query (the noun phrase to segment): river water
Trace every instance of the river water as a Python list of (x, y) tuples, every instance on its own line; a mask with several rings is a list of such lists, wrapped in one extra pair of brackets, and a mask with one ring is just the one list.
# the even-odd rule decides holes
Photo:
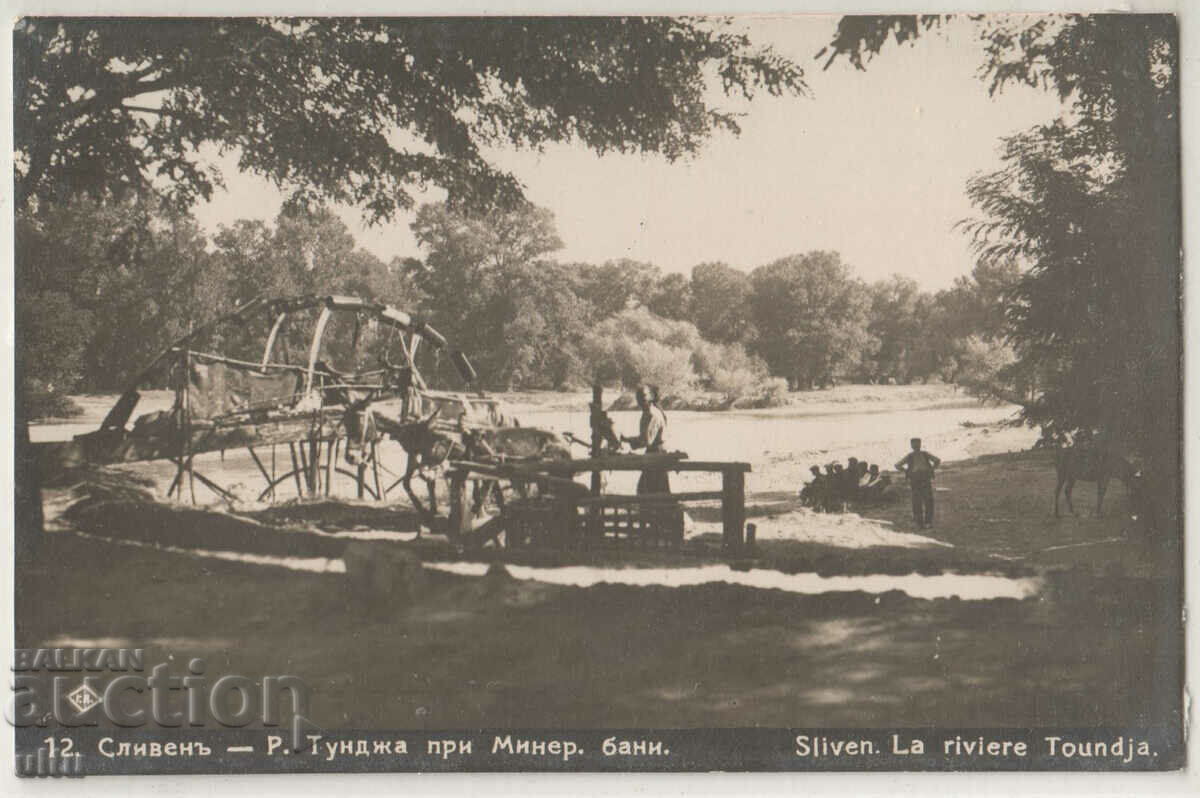
[[(747, 495), (795, 491), (808, 477), (808, 466), (855, 457), (879, 464), (885, 472), (909, 450), (909, 438), (922, 437), (926, 449), (949, 461), (986, 454), (1029, 448), (1037, 436), (1029, 429), (997, 426), (1015, 416), (1015, 406), (985, 406), (961, 396), (927, 406), (905, 407), (902, 388), (897, 400), (852, 402), (748, 411), (668, 411), (667, 449), (686, 451), (691, 460), (723, 460), (749, 462), (752, 468), (746, 483)], [(264, 480), (247, 451), (232, 451), (197, 456), (196, 468), (247, 501), (256, 499)], [(64, 440), (95, 429), (116, 397), (89, 396), (78, 399), (86, 415), (69, 421), (31, 425), (31, 438), (36, 441)], [(589, 412), (514, 404), (509, 409), (525, 426), (538, 426), (587, 438)], [(387, 441), (379, 448), (386, 488), (404, 471), (405, 455), (398, 445)], [(701, 473), (672, 474), (673, 490), (704, 490), (718, 487), (719, 476)], [(164, 492), (174, 475), (173, 466), (167, 462), (132, 464), (131, 469), (156, 479)], [(635, 489), (637, 473), (607, 473), (605, 490), (625, 494)], [(147, 391), (137, 408), (137, 415), (171, 406), (170, 392)], [(638, 411), (611, 412), (618, 434), (636, 435), (639, 417)], [(345, 476), (335, 479), (331, 494), (353, 496), (354, 482)], [(202, 504), (217, 501), (217, 496), (197, 482), (195, 499)], [(287, 450), (283, 447), (276, 452), (275, 474), (286, 472)], [(286, 482), (277, 498), (288, 499), (295, 485)], [(270, 471), (269, 451), (260, 453)], [(388, 497), (403, 498), (403, 491), (399, 488)]]

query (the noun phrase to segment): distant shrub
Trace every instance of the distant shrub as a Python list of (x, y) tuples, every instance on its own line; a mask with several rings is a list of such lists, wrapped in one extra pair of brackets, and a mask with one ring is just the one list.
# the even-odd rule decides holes
[[(619, 381), (629, 389), (643, 382), (658, 386), (663, 397), (671, 396), (689, 406), (731, 406), (743, 399), (758, 404), (768, 392), (773, 396), (769, 401), (785, 403), (772, 393), (778, 389), (770, 381), (765, 361), (750, 354), (739, 344), (719, 344), (704, 340), (691, 322), (660, 318), (643, 307), (626, 310), (606, 319), (591, 330), (579, 347), (581, 361), (588, 363), (590, 380), (608, 384)], [(697, 390), (718, 393), (720, 397), (691, 396)]]
[(761, 406), (767, 408), (784, 406), (788, 404), (789, 393), (787, 381), (783, 378), (771, 377), (763, 381), (760, 388)]
[(1007, 377), (1016, 360), (1016, 355), (1010, 346), (1002, 343), (987, 342), (976, 336), (971, 336), (962, 342), (961, 351), (957, 359), (958, 366), (953, 382), (974, 395), (984, 398), (996, 399), (1008, 396), (1015, 392)]
[(716, 344), (701, 340), (693, 355), (693, 363), (703, 385), (710, 390), (724, 394), (729, 402), (756, 393), (762, 383), (768, 376), (767, 367), (761, 359), (749, 354), (742, 346), (735, 344)]
[(648, 383), (657, 387), (662, 396), (676, 395), (691, 389), (696, 379), (690, 360), (690, 352), (685, 349), (668, 345), (654, 340), (632, 341), (626, 339), (622, 345), (625, 371), (621, 379), (628, 385)]
[(580, 361), (588, 363), (589, 379), (607, 384), (618, 381), (630, 388), (643, 383), (656, 385), (662, 395), (677, 394), (690, 390), (698, 380), (692, 364), (694, 350), (703, 342), (692, 324), (662, 319), (641, 307), (625, 311), (605, 320), (591, 330), (580, 344)]
[(787, 381), (781, 378), (767, 378), (756, 384), (753, 390), (731, 402), (730, 406), (739, 409), (760, 409), (787, 406), (789, 402), (789, 393)]

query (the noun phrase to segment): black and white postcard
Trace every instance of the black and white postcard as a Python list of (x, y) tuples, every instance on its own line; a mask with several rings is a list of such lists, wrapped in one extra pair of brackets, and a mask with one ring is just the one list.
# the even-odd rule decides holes
[(1172, 13), (1068, 13), (1055, 13), (260, 17), (12, 17), (12, 330), (14, 640), (8, 708), (19, 776), (372, 772), (987, 771), (1179, 771), (1185, 764), (1181, 69), (1179, 20)]

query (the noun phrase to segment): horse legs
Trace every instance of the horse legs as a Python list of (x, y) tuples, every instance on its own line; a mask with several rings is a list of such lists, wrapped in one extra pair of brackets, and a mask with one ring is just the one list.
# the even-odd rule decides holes
[(502, 509), (504, 502), (503, 491), (498, 480), (477, 480), (474, 489), (472, 507), (472, 513), (476, 516), (483, 515), (489, 499), (494, 496), (496, 506)]
[(1064, 494), (1068, 508), (1072, 515), (1076, 515), (1077, 513), (1073, 505), (1072, 497), (1072, 493), (1075, 482), (1073, 478), (1068, 478), (1065, 483), (1065, 490)]
[[(416, 458), (410, 454), (405, 473), (401, 479), (401, 482), (414, 507), (420, 516), (424, 519), (432, 531), (434, 528), (434, 513), (429, 510), (425, 507), (417, 496), (412, 486), (412, 479), (417, 470), (416, 465)], [(421, 534), (418, 526), (418, 536)]]
[(436, 484), (435, 478), (423, 477), (427, 487), (430, 505), (430, 511), (435, 517), (437, 513)]
[(1106, 490), (1108, 480), (1102, 478), (1097, 481), (1097, 502), (1096, 517), (1102, 517), (1102, 504)]
[(1054, 513), (1055, 517), (1060, 517), (1060, 511), (1059, 498), (1065, 481), (1061, 473), (1058, 474), (1054, 497)]

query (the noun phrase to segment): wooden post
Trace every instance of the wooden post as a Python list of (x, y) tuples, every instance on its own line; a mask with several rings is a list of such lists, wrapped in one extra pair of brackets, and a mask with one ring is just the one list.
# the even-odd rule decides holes
[(737, 554), (741, 552), (744, 542), (743, 532), (745, 517), (744, 473), (740, 469), (726, 468), (722, 472), (722, 494), (723, 548), (728, 554)]
[(335, 437), (330, 440), (327, 447), (325, 470), (325, 476), (324, 493), (326, 497), (330, 496), (332, 477), (334, 470), (334, 463), (339, 445), (339, 439)]
[[(189, 397), (190, 375), (190, 353), (185, 349), (183, 357), (183, 388), (184, 394), (181, 401), (183, 422), (183, 436), (184, 458), (181, 462), (181, 466), (186, 468), (189, 483), (189, 487), (192, 503), (196, 504), (192, 466), (193, 455), (191, 451), (192, 427), (192, 411)], [(181, 481), (179, 487), (181, 500), (183, 486)]]
[(309, 495), (314, 497), (318, 495), (320, 476), (320, 454), (321, 442), (319, 437), (310, 439), (309, 449), (308, 472), (308, 485)]
[[(300, 465), (297, 459), (297, 447), (295, 442), (288, 442), (291, 459), (292, 469), (292, 474), (296, 483), (298, 497), (304, 497), (304, 491), (302, 486)], [(301, 445), (300, 452), (300, 458), (303, 459), (303, 449)]]
[(375, 492), (377, 501), (383, 502), (384, 498), (384, 492), (380, 481), (378, 455), (377, 448), (377, 441), (372, 441), (371, 448), (371, 461), (374, 484), (375, 484)]
[(449, 485), (450, 494), (449, 499), (450, 504), (448, 526), (448, 536), (452, 542), (460, 539), (471, 529), (471, 519), (470, 506), (471, 496), (467, 484), (468, 474), (461, 471), (456, 471), (450, 474)]
[[(597, 382), (593, 387), (593, 393), (590, 417), (591, 436), (590, 447), (590, 457), (595, 458), (601, 455), (604, 439), (604, 431), (602, 422), (603, 406), (603, 386)], [(587, 539), (594, 539), (602, 536), (602, 510), (595, 506), (589, 509), (589, 514), (587, 530)], [(601, 493), (601, 473), (598, 469), (591, 472), (590, 489), (590, 495), (597, 498)], [(570, 506), (570, 523), (575, 524), (574, 507)]]

